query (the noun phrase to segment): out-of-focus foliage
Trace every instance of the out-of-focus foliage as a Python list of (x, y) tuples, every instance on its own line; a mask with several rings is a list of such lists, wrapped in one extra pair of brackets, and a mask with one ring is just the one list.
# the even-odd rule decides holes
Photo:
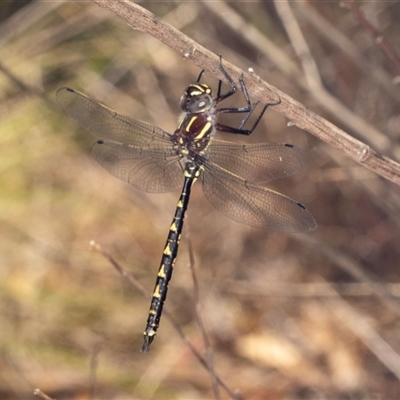
[[(98, 254), (90, 251), (89, 240), (96, 240), (151, 292), (178, 193), (147, 195), (112, 177), (89, 158), (93, 138), (59, 110), (54, 97), (56, 89), (65, 85), (80, 90), (122, 113), (173, 132), (178, 116), (178, 101), (183, 89), (197, 78), (199, 70), (152, 37), (133, 30), (109, 12), (89, 2), (36, 2), (5, 10), (0, 23), (0, 190), (0, 399), (30, 399), (36, 386), (56, 399), (88, 398), (94, 390), (96, 399), (148, 398), (173, 399), (212, 398), (210, 376), (164, 319), (149, 355), (139, 354), (149, 304)], [(288, 235), (256, 230), (229, 220), (207, 203), (198, 184), (193, 192), (167, 305), (190, 340), (200, 349), (204, 348), (196, 320), (188, 253), (188, 237), (192, 243), (201, 293), (202, 315), (213, 346), (216, 372), (232, 390), (239, 389), (245, 399), (396, 399), (400, 397), (400, 334), (399, 313), (400, 207), (399, 188), (342, 156), (320, 141), (292, 126), (271, 107), (252, 137), (240, 138), (217, 134), (225, 140), (290, 142), (304, 149), (310, 165), (295, 177), (275, 183), (272, 187), (306, 204), (320, 224), (316, 232), (309, 235)], [(290, 2), (328, 92), (355, 114), (383, 133), (391, 143), (386, 154), (395, 157), (400, 135), (400, 98), (394, 77), (400, 75), (380, 47), (337, 2)], [(144, 2), (152, 11), (212, 51), (246, 70), (251, 66), (255, 73), (344, 129), (349, 129), (338, 115), (324, 107), (316, 93), (306, 86), (302, 70), (272, 2)], [(400, 8), (397, 2), (364, 2), (361, 10), (396, 49), (400, 50)], [(293, 64), (296, 73), (290, 73), (259, 39), (268, 37)], [(204, 80), (216, 87), (217, 81), (207, 73)], [(239, 94), (230, 104), (243, 104)], [(233, 25), (241, 17), (245, 25)]]

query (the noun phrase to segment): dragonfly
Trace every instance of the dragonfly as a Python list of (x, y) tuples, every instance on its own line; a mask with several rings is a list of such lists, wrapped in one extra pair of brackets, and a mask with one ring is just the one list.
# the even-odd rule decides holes
[[(230, 85), (230, 89), (223, 93), (220, 79), (215, 98), (210, 86), (201, 82), (204, 70), (199, 75), (197, 81), (186, 87), (179, 101), (181, 112), (177, 129), (171, 134), (146, 122), (124, 116), (79, 92), (67, 87), (58, 89), (56, 96), (58, 103), (80, 126), (91, 133), (97, 140), (92, 149), (92, 157), (111, 174), (140, 190), (152, 193), (172, 192), (182, 189), (162, 255), (150, 306), (141, 352), (148, 352), (158, 330), (164, 304), (178, 251), (180, 238), (193, 184), (198, 180), (202, 182), (203, 193), (212, 205), (231, 219), (255, 227), (284, 232), (306, 232), (316, 229), (316, 220), (303, 204), (264, 186), (272, 180), (289, 176), (301, 170), (306, 164), (306, 157), (303, 151), (293, 145), (285, 143), (270, 143), (242, 144), (214, 139), (214, 133), (218, 131), (249, 136), (255, 129), (270, 103), (265, 105), (250, 129), (243, 128), (259, 102), (251, 103), (243, 75), (239, 79), (240, 88), (246, 102), (244, 107), (218, 107), (220, 103), (236, 93), (238, 87), (231, 76), (224, 67), (220, 57), (219, 68)], [(238, 127), (221, 124), (217, 119), (218, 115), (240, 113), (245, 116)]]

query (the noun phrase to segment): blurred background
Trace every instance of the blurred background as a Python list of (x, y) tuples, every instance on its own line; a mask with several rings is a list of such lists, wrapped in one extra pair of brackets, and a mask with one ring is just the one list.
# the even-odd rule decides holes
[[(178, 101), (184, 87), (196, 80), (200, 70), (151, 36), (133, 30), (111, 13), (90, 2), (56, 1), (1, 2), (0, 7), (0, 185), (0, 399), (31, 399), (35, 387), (58, 399), (213, 399), (210, 376), (164, 317), (149, 355), (140, 352), (149, 303), (117, 273), (105, 258), (90, 249), (89, 240), (95, 240), (151, 292), (179, 193), (147, 195), (112, 177), (92, 160), (89, 153), (95, 139), (65, 115), (55, 103), (55, 91), (62, 86), (71, 86), (122, 113), (174, 132), (179, 114)], [(319, 222), (314, 233), (290, 235), (258, 230), (233, 222), (213, 208), (203, 196), (200, 184), (195, 185), (166, 305), (192, 343), (202, 352), (204, 345), (196, 319), (192, 277), (189, 268), (189, 240), (192, 246), (200, 289), (201, 314), (212, 345), (216, 373), (232, 391), (238, 390), (245, 399), (400, 399), (400, 282), (400, 188), (352, 161), (309, 134), (294, 127), (271, 107), (251, 138), (217, 134), (220, 139), (246, 142), (289, 142), (303, 149), (309, 160), (308, 166), (295, 176), (269, 186), (305, 204)], [(244, 69), (253, 68), (255, 73), (338, 126), (388, 156), (399, 161), (400, 115), (399, 68), (348, 9), (340, 6), (339, 2), (147, 2), (140, 4), (224, 59)], [(398, 2), (364, 2), (356, 2), (369, 22), (400, 52), (400, 6)], [(218, 81), (207, 72), (203, 80), (216, 88)], [(242, 106), (243, 98), (237, 94), (229, 104)], [(230, 398), (223, 389), (220, 398)]]

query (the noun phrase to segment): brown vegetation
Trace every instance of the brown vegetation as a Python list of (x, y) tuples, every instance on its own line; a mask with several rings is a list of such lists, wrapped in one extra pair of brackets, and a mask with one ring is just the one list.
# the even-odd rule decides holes
[[(0, 267), (0, 399), (29, 399), (36, 386), (53, 398), (159, 399), (231, 398), (237, 389), (245, 399), (399, 399), (400, 391), (399, 258), (400, 219), (399, 182), (400, 95), (396, 49), (400, 49), (400, 8), (397, 2), (367, 2), (359, 9), (340, 7), (339, 2), (145, 2), (141, 4), (161, 19), (152, 19), (152, 32), (171, 47), (146, 33), (131, 29), (123, 19), (93, 3), (110, 6), (109, 0), (89, 2), (27, 2), (0, 16), (0, 138), (1, 144)], [(288, 235), (252, 229), (228, 219), (205, 201), (199, 184), (194, 188), (166, 307), (187, 339), (202, 355), (205, 348), (202, 327), (211, 345), (203, 362), (183, 340), (165, 317), (149, 355), (139, 354), (149, 303), (126, 276), (121, 276), (100, 252), (92, 251), (89, 242), (93, 240), (151, 293), (163, 246), (179, 194), (146, 194), (114, 178), (92, 161), (89, 154), (94, 139), (66, 116), (56, 105), (54, 94), (59, 87), (70, 86), (131, 117), (147, 121), (170, 132), (175, 129), (181, 92), (205, 68), (205, 81), (217, 88), (219, 53), (236, 80), (243, 69), (252, 99), (271, 101), (279, 97), (283, 103), (269, 109), (253, 136), (247, 138), (218, 134), (222, 139), (245, 142), (289, 142), (303, 149), (309, 158), (309, 166), (292, 178), (273, 183), (272, 187), (304, 203), (320, 224), (314, 234)], [(188, 264), (195, 267), (199, 293), (197, 298)], [(128, 1), (114, 0), (111, 5), (127, 7)], [(238, 105), (243, 99), (237, 94), (231, 104)], [(180, 31), (167, 30), (162, 20)]]

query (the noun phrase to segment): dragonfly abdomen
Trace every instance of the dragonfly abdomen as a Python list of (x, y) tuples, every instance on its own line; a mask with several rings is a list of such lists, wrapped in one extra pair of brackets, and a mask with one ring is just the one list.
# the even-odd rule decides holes
[(184, 221), (185, 214), (187, 209), (192, 186), (195, 181), (198, 174), (198, 169), (196, 168), (185, 173), (185, 178), (183, 188), (179, 199), (177, 205), (174, 217), (170, 227), (169, 232), (163, 253), (150, 306), (148, 318), (144, 334), (144, 341), (141, 352), (148, 352), (151, 344), (156, 334), (160, 320), (167, 294), (169, 283), (171, 279), (174, 265), (177, 256), (180, 239)]

